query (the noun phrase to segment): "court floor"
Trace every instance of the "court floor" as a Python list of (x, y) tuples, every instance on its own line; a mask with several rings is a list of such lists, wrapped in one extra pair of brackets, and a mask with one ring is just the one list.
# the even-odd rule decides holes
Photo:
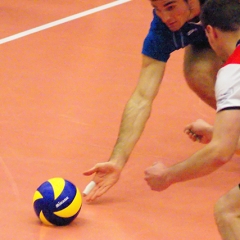
[(52, 177), (62, 177), (74, 182), (81, 191), (92, 178), (83, 176), (83, 172), (98, 162), (107, 161), (116, 139), (123, 109), (137, 82), (141, 61), (141, 53), (142, 42), (148, 30), (152, 15), (152, 10), (148, 0), (97, 0), (91, 1), (71, 0), (1, 0), (0, 7), (1, 28), (0, 33), (0, 76), (1, 81), (0, 94), (0, 219), (0, 240), (18, 240), (96, 240), (220, 240), (213, 218), (213, 207), (218, 198), (239, 182), (239, 157), (235, 156), (232, 161), (216, 172), (204, 178), (174, 185), (161, 193), (151, 191), (144, 180), (144, 170), (153, 163), (159, 160), (169, 165), (182, 161), (202, 147), (200, 143), (192, 143), (183, 132), (184, 126), (199, 117), (213, 123), (215, 112), (198, 99), (188, 88), (184, 80), (182, 71), (183, 49), (171, 55), (160, 91), (155, 101), (152, 114), (145, 130), (121, 176), (120, 181), (102, 197), (92, 204), (87, 204), (84, 200), (80, 214), (73, 223), (65, 227), (48, 227), (39, 223), (32, 206), (32, 197), (37, 187), (43, 182)]

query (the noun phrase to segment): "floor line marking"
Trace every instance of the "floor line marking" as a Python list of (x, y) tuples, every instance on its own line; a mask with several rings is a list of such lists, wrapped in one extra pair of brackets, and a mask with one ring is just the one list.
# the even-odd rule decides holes
[(2, 44), (21, 38), (38, 32), (57, 26), (86, 16), (95, 13), (114, 7), (125, 3), (130, 1), (132, 0), (116, 0), (116, 1), (97, 7), (89, 10), (60, 19), (46, 24), (42, 25), (38, 27), (27, 30), (13, 35), (5, 38), (0, 39), (0, 44)]
[(2, 158), (1, 156), (0, 158), (0, 164), (7, 177), (7, 179), (8, 179), (12, 189), (13, 193), (18, 200), (19, 200), (19, 196), (20, 196), (19, 192), (18, 187), (11, 172), (7, 166), (5, 162)]

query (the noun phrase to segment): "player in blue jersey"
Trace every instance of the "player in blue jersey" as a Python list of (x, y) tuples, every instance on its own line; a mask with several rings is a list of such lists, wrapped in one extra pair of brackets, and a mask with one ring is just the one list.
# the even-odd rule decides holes
[[(208, 44), (207, 38), (205, 32), (203, 28), (199, 23), (199, 19), (195, 18), (183, 24), (183, 27), (181, 22), (178, 23), (177, 21), (170, 18), (169, 23), (166, 19), (165, 23), (164, 23), (161, 16), (158, 12), (158, 7), (154, 1), (152, 4), (154, 8), (153, 13), (153, 20), (148, 34), (144, 42), (142, 51), (143, 55), (147, 56), (160, 61), (165, 62), (169, 59), (171, 53), (174, 51), (192, 44), (203, 46), (207, 46)], [(189, 18), (189, 13), (185, 10), (184, 13), (186, 12), (186, 20), (190, 19)], [(179, 29), (180, 25), (182, 27)]]
[[(202, 11), (201, 20), (205, 29), (210, 44), (217, 54), (225, 63), (218, 72), (215, 87), (217, 106), (216, 117), (214, 127), (201, 120), (199, 120), (187, 126), (186, 130), (193, 139), (192, 132), (196, 134), (202, 143), (207, 143), (203, 148), (184, 161), (170, 167), (166, 167), (163, 163), (157, 163), (145, 171), (145, 179), (152, 190), (161, 191), (167, 188), (174, 183), (185, 181), (207, 175), (218, 169), (230, 160), (235, 152), (239, 150), (240, 122), (240, 0), (208, 0), (204, 6)], [(218, 228), (223, 240), (240, 240), (240, 184), (219, 199), (215, 206), (215, 217)]]
[(198, 18), (200, 11), (200, 0), (149, 0), (154, 9), (153, 11), (154, 17), (148, 34), (143, 44), (142, 57), (142, 66), (138, 83), (131, 97), (127, 103), (124, 111), (119, 132), (118, 138), (111, 155), (109, 161), (97, 164), (91, 169), (83, 173), (86, 175), (96, 174), (93, 179), (96, 184), (85, 200), (92, 201), (104, 193), (118, 181), (121, 172), (141, 134), (150, 115), (153, 102), (158, 92), (164, 73), (167, 61), (171, 53), (177, 49), (186, 47), (186, 52), (184, 62), (184, 67), (185, 77), (189, 86), (207, 103), (214, 108), (216, 105), (214, 94), (214, 86), (216, 74), (222, 62), (214, 53), (209, 46), (203, 29), (198, 22)]

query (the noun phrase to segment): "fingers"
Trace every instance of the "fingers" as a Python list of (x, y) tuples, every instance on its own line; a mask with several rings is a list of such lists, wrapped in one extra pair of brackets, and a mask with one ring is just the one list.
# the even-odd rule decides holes
[(86, 201), (89, 202), (95, 200), (97, 196), (96, 193), (98, 189), (98, 187), (96, 183), (94, 182), (96, 181), (91, 181), (85, 188), (82, 193), (84, 198), (85, 197), (86, 197)]
[(95, 165), (95, 166), (88, 170), (82, 173), (86, 176), (92, 175), (94, 173), (99, 173), (103, 172), (104, 174), (108, 172), (112, 172), (114, 169), (114, 168), (110, 162), (106, 162), (108, 163), (99, 163)]
[(97, 172), (98, 171), (98, 167), (96, 166), (94, 166), (94, 167), (84, 172), (83, 171), (83, 175), (88, 176), (92, 175), (92, 174)]
[(93, 185), (93, 183), (90, 183), (94, 181), (91, 181), (87, 186), (84, 191), (86, 194), (86, 191), (85, 191), (88, 186), (91, 186), (88, 188), (92, 187), (91, 188), (90, 192), (86, 195), (82, 195), (85, 197), (86, 197), (86, 202), (92, 202), (98, 198), (99, 197), (103, 195), (111, 186), (110, 185), (104, 186), (106, 185), (96, 184), (95, 181)]
[[(93, 180), (91, 181), (90, 181), (83, 191), (82, 193), (83, 197), (86, 197), (86, 201), (94, 200), (97, 197), (92, 197), (96, 191), (97, 189), (97, 185), (95, 181)], [(88, 176), (93, 175), (91, 174), (97, 173), (98, 169), (97, 165), (94, 166), (94, 167), (84, 172), (83, 171), (83, 175)]]
[(83, 173), (86, 177), (87, 176), (94, 174), (94, 176), (92, 180), (86, 187), (83, 192), (83, 196), (86, 197), (86, 201), (90, 202), (94, 200), (102, 195), (111, 187), (117, 182), (120, 176), (121, 169), (117, 167), (113, 164), (109, 162), (105, 162), (103, 163), (99, 163), (97, 164), (92, 168), (88, 170)]
[(187, 133), (188, 133), (192, 126), (192, 124), (187, 125), (184, 129), (184, 132)]
[(198, 135), (192, 131), (190, 127), (186, 127), (184, 131), (190, 138), (191, 139), (194, 141), (202, 142), (201, 141), (201, 137), (202, 136)]
[(83, 196), (87, 196), (92, 190), (96, 185), (97, 184), (93, 181), (91, 181), (85, 188), (83, 191)]

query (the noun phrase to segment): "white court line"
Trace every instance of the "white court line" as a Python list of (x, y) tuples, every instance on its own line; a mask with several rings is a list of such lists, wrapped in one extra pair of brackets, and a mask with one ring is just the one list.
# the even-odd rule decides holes
[(52, 22), (23, 32), (17, 34), (1, 39), (0, 40), (0, 44), (2, 44), (21, 38), (31, 34), (45, 30), (49, 28), (57, 26), (77, 19), (94, 13), (99, 12), (106, 9), (114, 7), (127, 2), (132, 1), (130, 0), (116, 0), (116, 1), (97, 7), (71, 16), (58, 20)]
[(14, 179), (13, 174), (12, 176), (11, 172), (2, 158), (0, 156), (0, 163), (1, 167), (5, 173), (8, 179), (12, 189), (13, 193), (18, 200), (19, 200), (19, 196), (20, 196), (17, 184), (15, 180)]

